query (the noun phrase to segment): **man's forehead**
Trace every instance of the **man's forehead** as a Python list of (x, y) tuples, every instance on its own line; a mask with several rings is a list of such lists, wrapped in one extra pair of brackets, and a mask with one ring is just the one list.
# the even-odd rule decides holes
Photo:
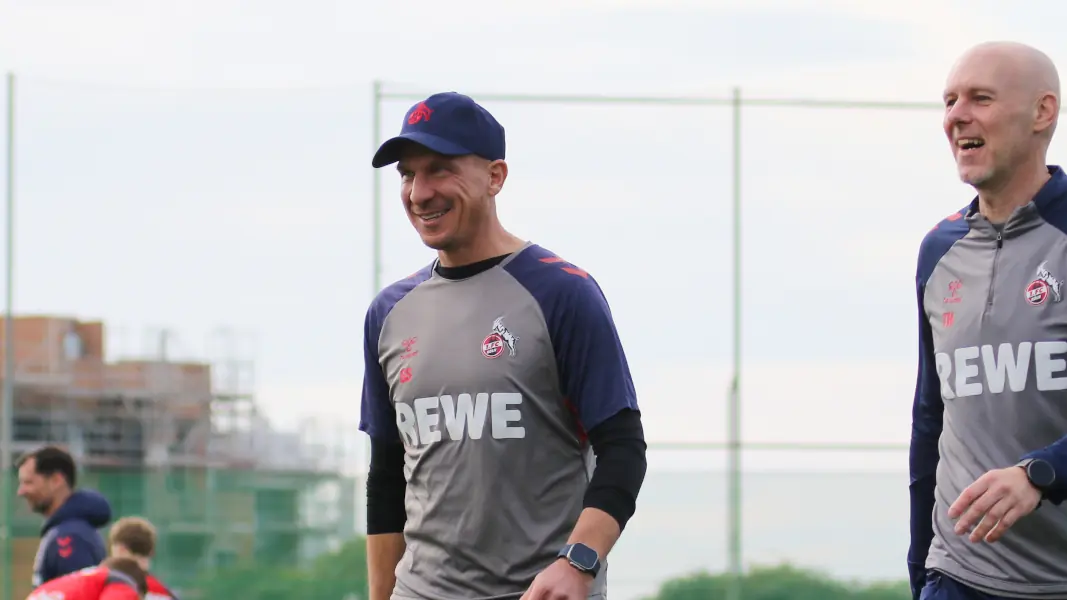
[(417, 145), (412, 144), (405, 148), (400, 157), (397, 168), (411, 168), (420, 165), (445, 162), (454, 162), (463, 157), (449, 156), (438, 153)]
[(1019, 85), (1019, 65), (1004, 53), (982, 49), (978, 49), (963, 56), (953, 67), (946, 82), (946, 93), (960, 93), (977, 90), (996, 91), (1006, 92)]
[(483, 164), (487, 165), (489, 161), (471, 154), (453, 156), (440, 154), (426, 149), (420, 151), (404, 152), (397, 164), (398, 171), (415, 170), (432, 166), (449, 165), (458, 168), (468, 169)]

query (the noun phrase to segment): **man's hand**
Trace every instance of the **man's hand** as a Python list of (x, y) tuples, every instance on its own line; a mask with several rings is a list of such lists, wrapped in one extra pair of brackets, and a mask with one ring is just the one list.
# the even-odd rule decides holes
[(586, 600), (589, 594), (594, 579), (592, 575), (583, 573), (571, 565), (564, 559), (558, 559), (535, 578), (531, 586), (521, 598), (521, 600)]
[(1000, 539), (1006, 531), (1020, 519), (1035, 510), (1041, 499), (1041, 492), (1031, 484), (1024, 469), (1016, 466), (988, 471), (964, 490), (948, 510), (949, 517), (953, 519), (959, 518), (955, 527), (955, 534), (960, 535), (970, 532), (970, 542), (986, 541), (992, 543)]

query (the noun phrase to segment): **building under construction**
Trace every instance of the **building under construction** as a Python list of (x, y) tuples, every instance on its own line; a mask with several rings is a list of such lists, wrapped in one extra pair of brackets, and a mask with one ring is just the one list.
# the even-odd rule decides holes
[[(253, 391), (253, 362), (228, 354), (199, 362), (172, 361), (166, 356), (165, 341), (154, 357), (109, 360), (105, 353), (105, 324), (46, 316), (27, 316), (14, 319), (14, 396), (13, 431), (15, 456), (47, 442), (66, 446), (80, 462), (79, 487), (95, 488), (109, 497), (115, 516), (138, 515), (151, 519), (159, 529), (158, 557), (153, 569), (179, 587), (200, 572), (222, 566), (244, 563), (297, 565), (338, 544), (354, 533), (355, 484), (348, 476), (352, 457), (345, 450), (343, 431), (334, 436), (316, 431), (314, 446), (299, 434), (280, 434), (259, 417)], [(14, 558), (15, 598), (27, 596), (41, 519), (17, 501), (14, 522)], [(0, 338), (8, 335), (0, 325)]]

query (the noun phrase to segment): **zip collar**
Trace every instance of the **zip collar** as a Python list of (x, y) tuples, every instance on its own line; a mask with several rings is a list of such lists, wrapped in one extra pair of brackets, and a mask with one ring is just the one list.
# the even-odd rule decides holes
[(1027, 204), (1017, 207), (999, 230), (979, 212), (977, 195), (968, 206), (965, 217), (972, 231), (979, 235), (976, 237), (1000, 240), (1018, 236), (1038, 227), (1044, 222), (1042, 216), (1051, 206), (1064, 201), (1067, 196), (1067, 175), (1061, 167), (1056, 165), (1048, 165), (1050, 178)]

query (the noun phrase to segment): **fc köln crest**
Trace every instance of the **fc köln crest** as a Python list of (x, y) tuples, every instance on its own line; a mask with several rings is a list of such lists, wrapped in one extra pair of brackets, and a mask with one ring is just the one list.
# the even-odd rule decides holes
[(482, 341), (482, 355), (489, 359), (494, 359), (503, 355), (506, 349), (510, 357), (516, 355), (516, 343), (518, 339), (503, 323), (503, 317), (499, 317), (493, 321), (492, 328), (492, 332)]
[(1059, 302), (1062, 297), (1062, 281), (1051, 274), (1047, 267), (1047, 261), (1041, 263), (1036, 272), (1037, 278), (1032, 281), (1027, 287), (1025, 291), (1025, 296), (1026, 300), (1030, 305), (1037, 306), (1044, 304), (1051, 295), (1054, 302)]

